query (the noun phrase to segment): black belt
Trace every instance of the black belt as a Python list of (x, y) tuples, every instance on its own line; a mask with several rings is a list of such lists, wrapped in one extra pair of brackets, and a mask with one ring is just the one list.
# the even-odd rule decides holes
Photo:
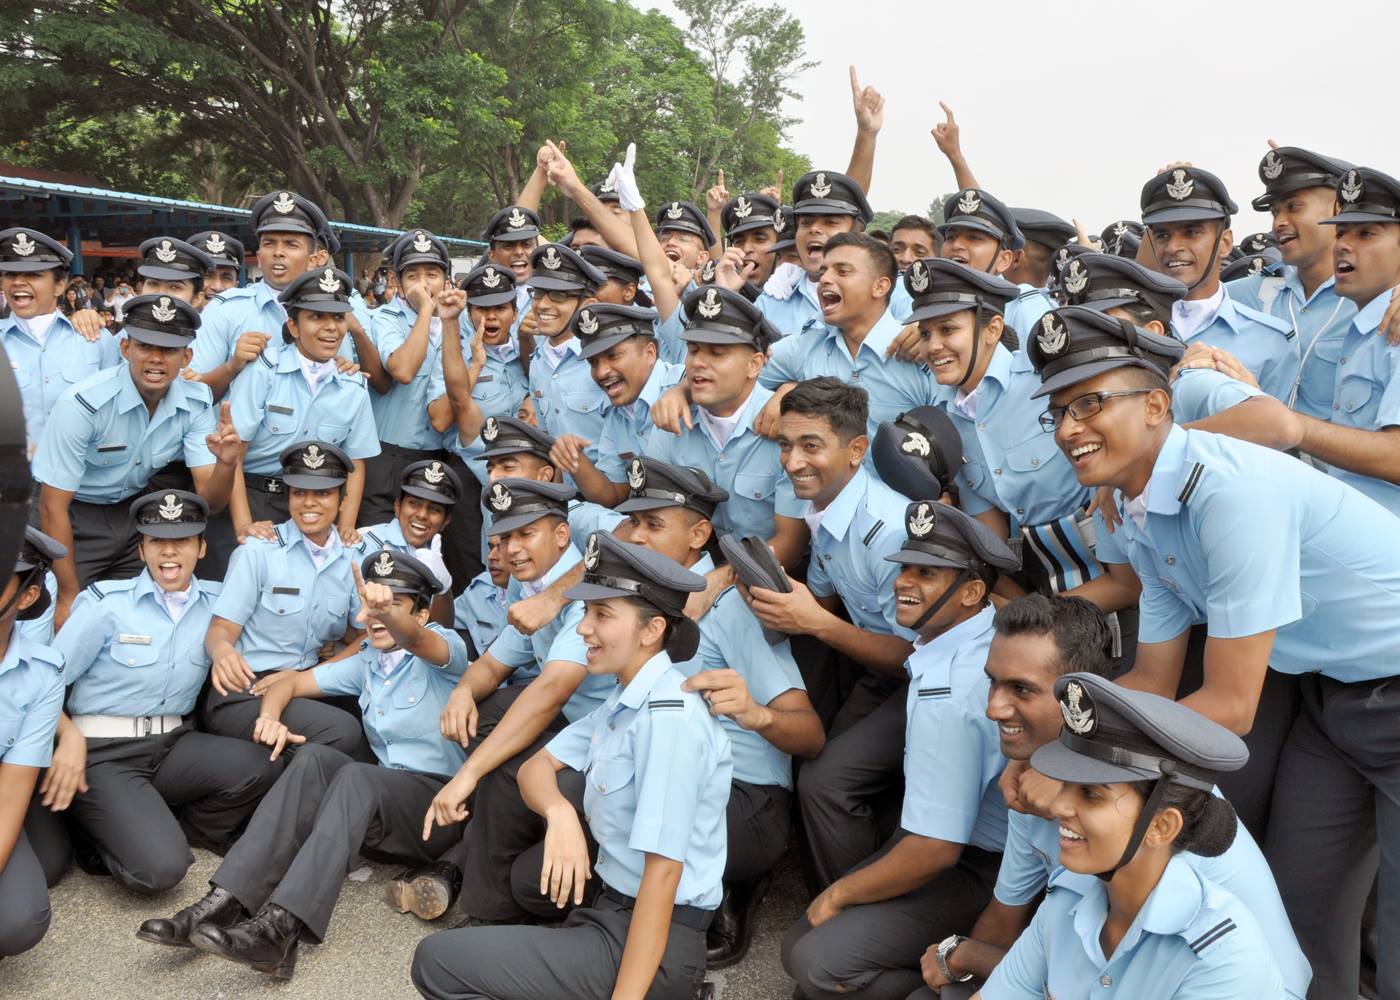
[[(694, 929), (703, 931), (708, 929), (714, 916), (714, 911), (686, 905), (674, 905), (671, 918), (672, 922)], [(615, 902), (629, 909), (635, 909), (637, 901), (634, 897), (624, 894), (604, 883), (603, 894)]]
[(275, 477), (264, 476), (244, 473), (245, 486), (270, 494), (286, 494), (287, 488), (283, 480)]

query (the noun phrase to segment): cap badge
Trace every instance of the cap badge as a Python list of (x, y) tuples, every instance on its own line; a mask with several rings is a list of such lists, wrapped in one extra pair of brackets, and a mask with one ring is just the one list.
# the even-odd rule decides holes
[(376, 576), (382, 577), (386, 577), (392, 574), (395, 568), (394, 562), (388, 551), (383, 551), (372, 566), (372, 570)]
[(901, 444), (901, 451), (907, 454), (928, 457), (931, 453), (931, 446), (929, 440), (924, 434), (917, 432), (908, 432)]
[(827, 180), (825, 172), (819, 172), (814, 179), (809, 188), (811, 195), (817, 198), (825, 198), (832, 192), (832, 186)]
[(17, 256), (26, 257), (32, 254), (37, 247), (37, 243), (29, 238), (25, 233), (21, 232), (15, 237), (12, 246), (13, 251)]
[(1078, 681), (1070, 681), (1065, 687), (1061, 700), (1061, 710), (1066, 726), (1075, 734), (1081, 736), (1090, 736), (1097, 730), (1094, 702), (1088, 693)]
[(181, 517), (183, 510), (183, 505), (174, 494), (166, 494), (163, 499), (162, 503), (158, 509), (161, 517), (168, 521), (176, 521)]
[(717, 269), (716, 263), (713, 259), (705, 262), (700, 271), (700, 282), (706, 284), (713, 283)]
[(1246, 251), (1250, 253), (1262, 253), (1268, 246), (1267, 241), (1260, 235), (1256, 234), (1247, 240), (1245, 246)]
[(526, 227), (528, 223), (528, 219), (518, 207), (511, 211), (506, 220), (507, 226), (511, 229), (521, 229)]
[(322, 276), (318, 282), (318, 286), (323, 292), (330, 293), (336, 293), (340, 291), (340, 282), (332, 268), (326, 268), (323, 272)]
[(1114, 237), (1120, 240), (1125, 236), (1128, 230), (1127, 222), (1125, 220), (1121, 220), (1114, 225), (1113, 232)]
[(1284, 163), (1277, 155), (1274, 150), (1270, 150), (1264, 157), (1261, 166), (1261, 172), (1266, 180), (1274, 180), (1281, 176), (1284, 170)]
[(1363, 194), (1363, 185), (1358, 171), (1352, 169), (1344, 176), (1340, 190), (1342, 200), (1349, 203), (1356, 203)]
[(1262, 256), (1257, 256), (1250, 262), (1249, 273), (1252, 276), (1263, 273), (1267, 265), (1267, 260)]
[(177, 258), (177, 252), (173, 247), (169, 239), (164, 239), (159, 245), (154, 252), (157, 259), (163, 263), (171, 263)]
[(1068, 293), (1076, 295), (1082, 292), (1087, 286), (1089, 279), (1087, 270), (1078, 259), (1074, 259), (1069, 262), (1065, 275), (1065, 288)]
[(578, 327), (578, 332), (586, 337), (596, 334), (599, 330), (600, 324), (590, 310), (586, 309), (580, 311)]
[(494, 511), (504, 512), (510, 509), (513, 504), (513, 498), (509, 490), (500, 483), (496, 483), (491, 487), (489, 502)]
[(1041, 330), (1037, 337), (1037, 343), (1043, 353), (1048, 356), (1053, 356), (1064, 350), (1068, 340), (1068, 331), (1060, 320), (1052, 313), (1046, 313), (1041, 320)]
[(719, 301), (716, 289), (710, 288), (697, 306), (697, 310), (701, 317), (708, 319), (712, 319), (718, 316), (722, 310), (722, 305)]
[(152, 309), (152, 316), (155, 321), (161, 323), (170, 323), (176, 318), (177, 312), (172, 303), (172, 298), (165, 296), (161, 296), (156, 304)]
[(219, 234), (215, 233), (206, 240), (205, 247), (207, 253), (216, 255), (223, 254), (227, 249), (227, 244)]
[(665, 214), (668, 219), (673, 220), (677, 220), (682, 217), (683, 211), (679, 202), (672, 202)]
[(424, 478), (429, 484), (436, 485), (442, 482), (445, 478), (445, 472), (442, 467), (440, 462), (434, 461), (424, 469)]
[(493, 267), (487, 267), (484, 271), (480, 280), (482, 285), (487, 288), (496, 288), (502, 283), (502, 277)]
[(1171, 199), (1181, 201), (1189, 197), (1194, 192), (1194, 179), (1189, 177), (1184, 169), (1177, 169), (1172, 171), (1172, 180), (1166, 184), (1166, 192)]
[(603, 181), (599, 188), (599, 193), (615, 193), (617, 189), (616, 180), (611, 175)]
[(910, 288), (917, 293), (923, 293), (930, 286), (930, 275), (926, 265), (921, 261), (916, 261), (910, 266), (909, 277)]
[(783, 231), (786, 225), (786, 219), (780, 211), (774, 215), (773, 226), (775, 232), (780, 233)]
[(1057, 265), (1062, 268), (1069, 260), (1071, 256), (1071, 251), (1066, 247), (1061, 247), (1056, 254)]
[(584, 556), (584, 564), (586, 569), (590, 571), (596, 569), (600, 560), (600, 552), (597, 532), (589, 535)]
[(306, 468), (311, 469), (320, 469), (325, 463), (326, 457), (317, 445), (313, 444), (308, 446), (303, 455), (303, 463)]
[(743, 196), (739, 196), (736, 200), (734, 210), (734, 215), (740, 219), (746, 219), (751, 215), (753, 208), (752, 204)]
[(964, 192), (961, 196), (956, 206), (959, 213), (964, 214), (974, 214), (981, 208), (982, 202), (976, 191), (971, 189)]
[(272, 202), (272, 208), (279, 213), (284, 214), (291, 213), (295, 208), (295, 201), (289, 192), (284, 191), (279, 193), (278, 197)]
[(644, 466), (640, 459), (634, 457), (629, 464), (627, 472), (628, 484), (631, 489), (635, 491), (641, 490), (645, 487), (646, 479)]
[(482, 432), (482, 436), (485, 441), (489, 443), (495, 441), (499, 433), (500, 428), (496, 417), (492, 416), (487, 418), (484, 424)]
[(425, 253), (430, 252), (433, 248), (432, 243), (422, 231), (416, 231), (414, 240), (412, 244), (414, 250), (419, 253)]
[(921, 539), (927, 537), (934, 530), (936, 523), (936, 517), (931, 503), (919, 503), (909, 517), (907, 525), (909, 537)]
[(563, 260), (556, 249), (551, 246), (546, 251), (541, 260), (542, 265), (549, 270), (557, 270), (561, 267)]

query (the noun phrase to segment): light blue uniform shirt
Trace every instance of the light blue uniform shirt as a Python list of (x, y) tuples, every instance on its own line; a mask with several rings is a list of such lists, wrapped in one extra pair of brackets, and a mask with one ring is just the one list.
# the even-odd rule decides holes
[[(496, 660), (515, 669), (505, 683), (508, 687), (528, 684), (538, 677), (546, 664), (555, 661), (573, 662), (586, 671), (586, 645), (576, 630), (584, 615), (584, 603), (573, 600), (552, 621), (527, 637), (508, 623), (487, 650)], [(601, 704), (615, 685), (612, 676), (587, 674), (561, 710), (570, 723), (586, 716)], [(539, 591), (552, 584), (581, 561), (582, 555), (572, 544), (537, 584)], [(527, 595), (520, 582), (513, 577), (506, 588), (506, 608)]]
[(1286, 402), (1299, 412), (1324, 420), (1332, 419), (1336, 367), (1342, 352), (1342, 341), (1357, 310), (1355, 303), (1336, 294), (1334, 278), (1330, 277), (1315, 289), (1311, 297), (1306, 296), (1296, 268), (1285, 265), (1280, 276), (1254, 275), (1225, 283), (1227, 294), (1237, 302), (1285, 321), (1296, 333), (1301, 359), (1301, 374), (1294, 399)]
[(256, 673), (284, 669), (303, 669), (315, 665), (320, 648), (326, 641), (342, 639), (353, 625), (359, 606), (350, 561), (354, 553), (340, 544), (334, 529), (330, 534), (338, 550), (317, 569), (304, 537), (291, 519), (276, 526), (278, 542), (250, 539), (235, 550), (213, 613), (220, 618), (243, 626), (236, 648)]
[(919, 836), (1001, 852), (1006, 838), (1007, 808), (996, 782), (1007, 764), (1000, 751), (998, 725), (985, 716), (989, 684), (984, 668), (993, 635), (993, 609), (988, 607), (929, 642), (918, 645), (904, 664), (911, 678), (907, 691), (904, 763), (905, 787), (900, 827)]
[(800, 519), (807, 505), (795, 498), (791, 482), (782, 469), (777, 441), (758, 434), (753, 428), (754, 422), (774, 393), (756, 382), (741, 408), (733, 432), (721, 450), (701, 420), (699, 406), (691, 407), (692, 427), (678, 435), (653, 426), (645, 446), (645, 453), (652, 458), (675, 465), (699, 468), (729, 494), (729, 499), (719, 505), (712, 520), (717, 534), (753, 535), (768, 541), (775, 535), (775, 515)]
[(903, 272), (900, 272), (894, 283), (891, 293), (889, 304), (889, 312), (903, 325), (907, 325), (909, 316), (912, 311), (912, 298), (903, 280)]
[(495, 586), (487, 572), (483, 571), (469, 582), (468, 586), (454, 601), (454, 626), (458, 629), (467, 631), (471, 638), (474, 650), (478, 656), (489, 648), (506, 625), (508, 606), (505, 599), (506, 590)]
[(351, 459), (364, 459), (380, 454), (380, 445), (364, 375), (346, 375), (336, 371), (323, 380), (314, 398), (302, 369), (296, 345), (285, 345), (276, 354), (267, 349), (235, 378), (229, 390), (232, 419), (241, 439), (248, 443), (243, 469), (247, 473), (276, 476), (281, 472), (279, 455), (289, 446), (312, 438), (340, 447)]
[[(1335, 369), (1334, 405), (1329, 420), (1337, 425), (1369, 431), (1377, 431), (1400, 424), (1400, 379), (1395, 376), (1400, 367), (1400, 347), (1392, 346), (1385, 335), (1379, 331), (1379, 325), (1390, 302), (1391, 290), (1387, 290), (1367, 304), (1357, 313), (1346, 331), (1341, 354)], [(1393, 513), (1400, 514), (1400, 485), (1329, 465), (1327, 470), (1335, 477), (1368, 495)]]
[[(801, 271), (797, 264), (787, 263), (778, 267), (754, 305), (785, 339), (802, 331), (812, 322), (821, 323), (822, 315), (815, 282), (804, 273), (798, 276), (785, 273), (785, 267)], [(771, 286), (781, 286), (783, 280), (791, 281), (795, 278), (795, 284), (791, 285), (787, 295), (778, 297), (766, 290)]]
[(762, 385), (774, 390), (785, 383), (801, 381), (821, 376), (831, 376), (866, 390), (869, 399), (868, 432), (872, 441), (879, 423), (893, 421), (899, 414), (930, 402), (933, 396), (932, 377), (925, 367), (885, 356), (885, 352), (902, 328), (888, 309), (866, 335), (853, 358), (839, 329), (819, 322), (808, 326), (799, 335), (786, 338), (771, 347), (769, 359), (758, 377)]
[(205, 637), (221, 587), (220, 583), (193, 579), (188, 602), (177, 621), (173, 620), (147, 570), (134, 579), (94, 583), (80, 593), (73, 606), (73, 614), (52, 643), (66, 658), (70, 714), (132, 716), (184, 715), (193, 711), (201, 688), (210, 670), (210, 659), (205, 649)]
[(216, 464), (205, 438), (217, 429), (210, 388), (202, 383), (176, 378), (151, 415), (131, 377), (129, 364), (124, 364), (97, 373), (67, 391), (57, 402), (46, 426), (33, 462), (34, 478), (57, 489), (74, 492), (80, 502), (110, 504), (143, 493), (151, 476), (178, 458), (190, 469)]
[(222, 365), (232, 357), (239, 337), (246, 332), (260, 332), (270, 335), (269, 349), (275, 353), (283, 344), (281, 332), (286, 319), (286, 311), (278, 300), (279, 292), (260, 279), (244, 287), (226, 291), (202, 310), (200, 327), (194, 343), (191, 367), (197, 372), (206, 373)]
[(661, 361), (671, 364), (684, 365), (688, 351), (688, 343), (682, 338), (688, 319), (684, 309), (678, 305), (671, 315), (664, 320), (660, 319), (653, 320), (653, 331), (658, 344), (658, 355)]
[[(442, 447), (442, 434), (432, 428), (427, 406), (446, 391), (442, 370), (442, 347), (440, 338), (435, 342), (430, 335), (424, 359), (414, 377), (406, 384), (392, 380), (387, 394), (370, 393), (379, 440), (406, 449), (433, 450)], [(417, 315), (404, 300), (397, 298), (375, 312), (372, 320), (371, 335), (386, 367), (390, 356), (404, 345), (410, 336)], [(457, 321), (455, 332), (443, 323), (442, 336), (458, 335), (462, 340), (465, 357), (470, 358), (471, 331), (464, 309)]]
[(1277, 628), (1269, 666), (1286, 673), (1319, 672), (1345, 683), (1395, 676), (1400, 667), (1400, 638), (1392, 624), (1400, 618), (1400, 519), (1350, 487), (1285, 454), (1225, 436), (1173, 427), (1156, 461), (1148, 486), (1145, 530), (1129, 515), (1112, 537), (1142, 581), (1139, 642), (1160, 642), (1176, 637), (1196, 622), (1207, 622), (1210, 637), (1246, 637)]
[(1179, 856), (1173, 858), (1111, 957), (1103, 955), (1099, 937), (1108, 915), (1107, 886), (1095, 876), (1062, 871), (1052, 881), (1052, 888), (1028, 929), (1020, 936), (980, 992), (984, 1000), (1040, 1000), (1046, 997), (1074, 998), (1129, 997), (1140, 1000), (1278, 1000), (1285, 996), (1282, 980), (1256, 920), (1234, 895), (1205, 879)]
[[(530, 393), (529, 383), (520, 362), (518, 348), (512, 344), (504, 344), (494, 350), (488, 346), (484, 366), (473, 388), (472, 397), (484, 418), (515, 415), (523, 401)], [(458, 455), (483, 485), (487, 483), (485, 461), (477, 458), (486, 448), (479, 434), (470, 444), (464, 446), (454, 424), (443, 436), (444, 444)], [(436, 385), (429, 392), (430, 398), (436, 398), (446, 392), (445, 379), (440, 386)], [(464, 343), (465, 356), (469, 357), (469, 350)]]
[[(736, 589), (730, 588), (722, 592), (711, 608), (698, 622), (700, 639), (696, 657), (674, 666), (688, 677), (705, 670), (733, 669), (743, 677), (756, 704), (767, 705), (789, 690), (806, 691), (787, 639), (771, 645), (766, 641), (761, 626)], [(743, 729), (729, 716), (721, 716), (718, 720), (732, 744), (734, 779), (756, 785), (773, 785), (792, 790), (791, 757), (757, 733)], [(712, 559), (706, 553), (690, 570), (702, 576), (715, 568)]]
[(0, 663), (0, 764), (42, 768), (50, 764), (58, 720), (63, 707), (65, 688), (63, 656), (53, 648), (36, 643), (13, 632), (9, 645)]
[(47, 419), (60, 397), (69, 389), (104, 368), (123, 363), (117, 340), (105, 330), (96, 342), (89, 342), (80, 335), (60, 311), (54, 316), (42, 345), (22, 329), (19, 318), (13, 314), (0, 320), (0, 343), (5, 351), (19, 387), (31, 454), (41, 437)]
[[(901, 548), (905, 539), (904, 516), (909, 501), (872, 475), (863, 465), (825, 510), (819, 527), (812, 532), (810, 565), (806, 584), (815, 597), (839, 594), (853, 624), (864, 630), (913, 640), (914, 633), (895, 624), (896, 608), (892, 587), (901, 567), (885, 558)], [(811, 501), (806, 501), (806, 512), (812, 512)]]
[(970, 418), (957, 403), (958, 388), (937, 385), (935, 401), (952, 419), (963, 442), (965, 461), (958, 478), (968, 488), (959, 490), (960, 507), (973, 516), (994, 507), (1008, 513), (1015, 525), (1042, 525), (1073, 514), (1088, 502), (1091, 491), (1079, 483), (1068, 461), (1055, 442), (1053, 434), (1046, 433), (1037, 421), (1048, 405), (1046, 398), (1032, 399), (1030, 394), (1040, 387), (1040, 379), (1024, 352), (1012, 352), (998, 343), (985, 373), (975, 390), (975, 418)]
[(544, 352), (545, 338), (540, 338), (529, 366), (529, 384), (535, 407), (538, 424), (550, 435), (557, 438), (565, 434), (578, 435), (593, 443), (585, 450), (591, 461), (598, 462), (598, 447), (603, 425), (603, 411), (608, 399), (593, 379), (589, 365), (580, 355), (581, 345), (576, 337), (571, 337), (567, 344), (567, 353), (556, 368), (552, 368)]
[(677, 384), (685, 373), (682, 365), (671, 364), (658, 360), (637, 398), (629, 406), (619, 407), (609, 403), (604, 406), (602, 431), (598, 443), (597, 469), (611, 481), (618, 483), (625, 482), (627, 462), (631, 457), (645, 454), (646, 442), (652, 430), (656, 429), (651, 419), (650, 409), (660, 395)]
[(1208, 418), (1252, 398), (1265, 395), (1261, 390), (1213, 369), (1193, 368), (1182, 370), (1175, 381), (1171, 383), (1171, 407), (1174, 419), (1179, 424), (1188, 424)]
[(457, 742), (442, 738), (438, 723), (452, 689), (469, 664), (465, 644), (456, 633), (430, 621), (425, 628), (445, 640), (449, 648), (449, 663), (440, 666), (407, 653), (387, 674), (377, 651), (365, 641), (356, 655), (315, 666), (313, 676), (320, 690), (327, 695), (357, 696), (368, 744), (381, 765), (393, 769), (452, 776), (465, 760), (465, 751)]
[(1265, 392), (1286, 403), (1291, 393), (1299, 372), (1300, 358), (1298, 339), (1288, 324), (1274, 317), (1236, 303), (1228, 294), (1223, 296), (1214, 317), (1183, 341), (1188, 344), (1201, 343), (1226, 350), (1253, 374)]
[[(1270, 867), (1247, 829), (1238, 822), (1234, 844), (1219, 857), (1207, 857), (1185, 852), (1178, 855), (1204, 878), (1237, 896), (1259, 923), (1289, 995), (1297, 1000), (1304, 1000), (1311, 977), (1311, 968), (1300, 948), (1280, 896)], [(997, 900), (1010, 907), (1031, 905), (1060, 867), (1059, 861), (1059, 822), (1009, 810), (1006, 843), (994, 893)]]
[(351, 548), (352, 558), (357, 565), (370, 555), (387, 548), (412, 554), (416, 548), (408, 544), (398, 519), (392, 521), (358, 529), (362, 538)]
[(685, 677), (662, 651), (648, 661), (625, 687), (615, 683), (602, 705), (555, 736), (545, 748), (560, 762), (585, 774), (584, 814), (600, 850), (595, 873), (613, 890), (634, 898), (639, 895), (647, 853), (683, 863), (674, 904), (714, 910), (720, 904), (727, 847), (726, 811), (732, 779), (731, 746), (726, 735), (700, 695), (681, 691)]
[(1028, 283), (1019, 283), (1020, 295), (1005, 306), (1004, 315), (1004, 323), (1017, 333), (1024, 344), (1044, 314), (1059, 307), (1046, 290), (1033, 286)]

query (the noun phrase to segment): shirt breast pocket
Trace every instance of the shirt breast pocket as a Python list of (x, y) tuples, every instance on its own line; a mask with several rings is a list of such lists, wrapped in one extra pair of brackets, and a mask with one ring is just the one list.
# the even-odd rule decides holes
[(588, 780), (594, 791), (603, 796), (616, 796), (631, 784), (635, 776), (635, 768), (633, 759), (615, 757), (597, 761), (588, 771)]
[(35, 382), (35, 367), (12, 359), (11, 365), (18, 387), (22, 390), (30, 388)]
[(741, 473), (735, 475), (733, 495), (734, 499), (772, 503), (776, 488), (778, 473)]
[(332, 595), (325, 600), (319, 620), (315, 622), (318, 638), (339, 638), (345, 631), (350, 604), (349, 596), (342, 595)]
[(1058, 447), (1052, 434), (1038, 433), (1008, 450), (1005, 457), (1007, 468), (1016, 473), (1031, 474), (1050, 464), (1053, 460)]
[[(397, 673), (389, 678), (395, 688), (390, 701), (394, 710), (399, 716), (398, 727), (407, 734), (416, 738), (439, 729), (439, 713), (428, 708), (429, 678), (420, 671), (415, 670), (408, 673)], [(383, 679), (373, 675), (375, 683), (383, 683)]]
[(107, 468), (125, 464), (131, 459), (131, 448), (127, 442), (120, 440), (99, 439), (89, 446), (86, 457), (86, 462), (89, 467), (96, 468)]
[(601, 407), (603, 397), (596, 391), (580, 390), (566, 391), (563, 395), (563, 402), (566, 409), (578, 414), (592, 413)]
[(62, 378), (69, 383), (75, 383), (81, 381), (99, 370), (99, 363), (95, 354), (88, 349), (75, 352), (78, 356), (66, 362), (61, 369)]
[(290, 436), (297, 432), (299, 425), (295, 408), (269, 402), (266, 407), (260, 433), (274, 437), (285, 437), (288, 444), (292, 443)]
[(317, 423), (317, 438), (339, 447), (348, 439), (352, 425), (325, 421)]
[(259, 607), (263, 613), (258, 616), (260, 629), (274, 639), (297, 644), (298, 648), (307, 631), (304, 616), (306, 601), (300, 591), (293, 593), (279, 592), (274, 589), (263, 592), (259, 599)]
[(1337, 397), (1337, 403), (1344, 412), (1351, 414), (1363, 412), (1372, 404), (1373, 400), (1378, 401), (1382, 387), (1369, 377), (1362, 374), (1348, 374), (1341, 381)]
[(158, 655), (158, 650), (153, 643), (131, 643), (115, 642), (110, 648), (110, 656), (119, 666), (136, 669), (147, 667), (156, 662)]

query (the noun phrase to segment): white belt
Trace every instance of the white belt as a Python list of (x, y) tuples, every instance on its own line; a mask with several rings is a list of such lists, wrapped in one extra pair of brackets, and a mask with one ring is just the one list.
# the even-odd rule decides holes
[(181, 715), (167, 715), (144, 717), (129, 717), (109, 715), (81, 715), (72, 717), (73, 724), (87, 738), (138, 738), (153, 735), (162, 735), (177, 729), (183, 722)]

